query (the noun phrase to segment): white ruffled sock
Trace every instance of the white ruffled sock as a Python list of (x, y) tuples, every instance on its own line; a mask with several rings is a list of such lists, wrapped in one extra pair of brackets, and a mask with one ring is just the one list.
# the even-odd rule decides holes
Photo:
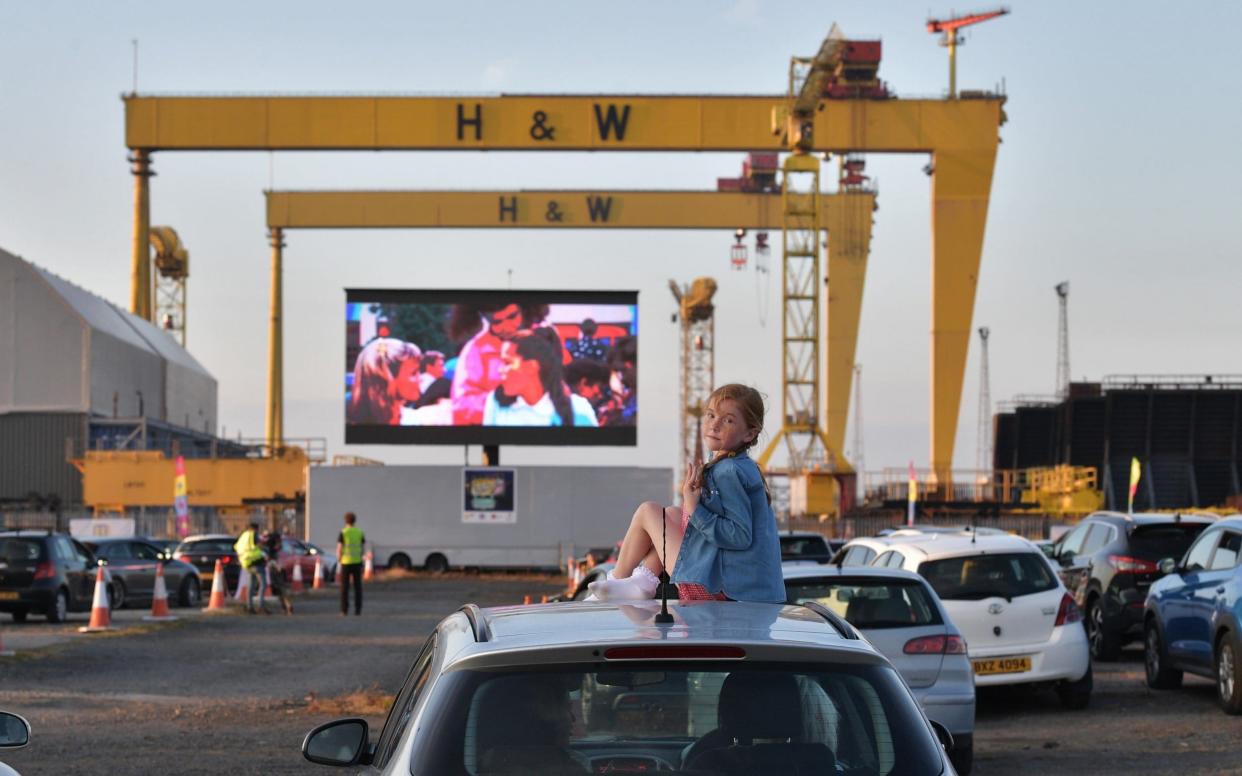
[(618, 579), (613, 576), (613, 572), (609, 572), (606, 579), (590, 583), (588, 587), (598, 600), (603, 601), (630, 600), (647, 600), (653, 598), (658, 587), (659, 583), (658, 577), (647, 568), (640, 564), (635, 569), (630, 577)]

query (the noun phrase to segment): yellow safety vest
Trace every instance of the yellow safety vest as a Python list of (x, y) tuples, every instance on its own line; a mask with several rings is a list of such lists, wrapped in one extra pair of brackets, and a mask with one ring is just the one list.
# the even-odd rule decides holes
[(264, 555), (262, 549), (257, 545), (254, 529), (247, 529), (233, 545), (242, 566), (247, 568), (262, 561)]
[(358, 564), (362, 562), (362, 546), (365, 540), (363, 531), (355, 526), (346, 526), (341, 530), (342, 552), (339, 560), (340, 564)]

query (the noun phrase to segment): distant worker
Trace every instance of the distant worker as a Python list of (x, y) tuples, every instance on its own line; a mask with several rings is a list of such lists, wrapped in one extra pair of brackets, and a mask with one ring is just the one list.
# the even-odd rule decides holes
[(341, 612), (343, 616), (348, 614), (348, 603), (351, 578), (355, 587), (354, 602), (355, 614), (360, 616), (362, 603), (362, 590), (363, 556), (365, 544), (365, 536), (362, 530), (356, 527), (356, 515), (352, 512), (346, 512), (344, 516), (345, 525), (338, 536), (337, 549), (341, 579)]
[[(252, 522), (234, 544), (239, 563), (248, 575), (247, 612), (253, 614), (260, 610), (265, 613), (270, 613), (265, 606), (265, 556), (258, 539), (258, 522)], [(254, 599), (257, 591), (259, 602), (259, 610), (255, 610)]]

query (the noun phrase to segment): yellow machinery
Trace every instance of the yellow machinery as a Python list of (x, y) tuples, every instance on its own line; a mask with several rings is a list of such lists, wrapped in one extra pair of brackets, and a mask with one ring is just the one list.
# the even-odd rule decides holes
[(153, 261), (155, 271), (152, 277), (155, 305), (154, 320), (160, 327), (170, 331), (184, 348), (186, 341), (186, 285), (189, 274), (189, 262), (188, 251), (173, 228), (166, 226), (158, 226), (150, 228), (150, 242), (155, 251)]
[[(834, 55), (854, 50), (830, 39), (821, 47), (820, 69), (809, 69), (818, 81), (836, 83), (834, 95), (809, 87), (790, 96), (532, 95), (407, 97), (255, 97), (125, 96), (126, 143), (133, 153), (135, 196), (131, 307), (138, 315), (151, 316), (144, 250), (148, 240), (150, 155), (156, 151), (320, 150), (769, 151), (795, 149), (805, 158), (817, 153), (929, 153), (932, 187), (930, 462), (949, 481), (988, 201), (1003, 112), (1003, 96), (973, 93), (970, 99), (877, 99), (874, 67), (824, 69)], [(813, 426), (824, 434), (825, 462), (833, 441), (817, 406)], [(847, 397), (852, 360), (844, 368)]]
[(680, 490), (681, 478), (689, 462), (703, 459), (701, 424), (706, 402), (715, 386), (714, 373), (714, 307), (712, 300), (717, 288), (717, 282), (711, 277), (700, 277), (683, 287), (673, 280), (669, 281), (671, 291), (679, 306), (679, 324), (681, 333), (680, 364), (680, 464), (675, 473)]

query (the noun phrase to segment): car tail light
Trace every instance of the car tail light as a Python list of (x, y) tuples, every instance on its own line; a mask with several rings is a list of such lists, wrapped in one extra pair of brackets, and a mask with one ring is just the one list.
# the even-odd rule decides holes
[(53, 565), (49, 562), (42, 562), (37, 565), (33, 577), (34, 580), (51, 579), (55, 577), (55, 570)]
[(1108, 555), (1108, 564), (1116, 570), (1121, 572), (1140, 573), (1156, 573), (1160, 570), (1158, 564), (1154, 562), (1127, 556), (1117, 555)]
[(905, 654), (925, 655), (948, 654), (966, 654), (966, 642), (958, 635), (934, 635), (912, 639), (904, 645), (903, 650)]
[(746, 657), (745, 650), (739, 647), (727, 646), (710, 646), (669, 645), (662, 646), (612, 647), (603, 652), (606, 660), (669, 660), (692, 659), (741, 659)]
[(1055, 622), (1055, 626), (1061, 626), (1067, 624), (1080, 622), (1082, 619), (1082, 612), (1070, 594), (1066, 593), (1062, 598)]
[(231, 563), (232, 558), (226, 555), (221, 557), (220, 559), (223, 565), (227, 565)]

